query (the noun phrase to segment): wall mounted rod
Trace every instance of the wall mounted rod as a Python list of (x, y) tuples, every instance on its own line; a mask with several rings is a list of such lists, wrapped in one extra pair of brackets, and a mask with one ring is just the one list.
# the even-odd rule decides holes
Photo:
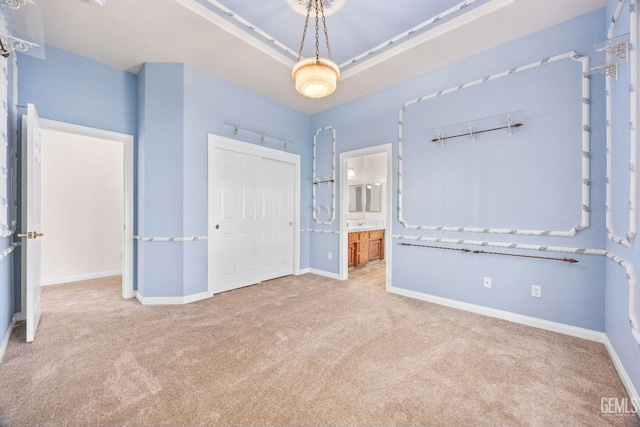
[(468, 253), (492, 255), (507, 256), (525, 258), (559, 261), (571, 263), (578, 263), (579, 261), (575, 259), (569, 258), (564, 258), (550, 257), (540, 256), (526, 255), (507, 253), (495, 252), (480, 250), (472, 250), (465, 248), (452, 248), (436, 246), (415, 244), (409, 243), (400, 243), (400, 245), (405, 246), (427, 248), (444, 250), (457, 251)]
[(473, 136), (477, 134), (482, 133), (491, 132), (506, 129), (516, 128), (522, 126), (522, 123), (515, 123), (517, 124), (510, 125), (494, 128), (482, 130), (472, 130), (469, 132), (461, 134), (448, 136), (444, 137), (445, 136), (435, 138), (430, 141), (432, 142), (440, 142), (445, 140), (450, 139), (467, 136)]

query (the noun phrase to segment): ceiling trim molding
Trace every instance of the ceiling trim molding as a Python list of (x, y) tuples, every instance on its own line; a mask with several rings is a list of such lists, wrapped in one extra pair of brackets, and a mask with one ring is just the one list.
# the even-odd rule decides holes
[(380, 64), (398, 55), (422, 45), (455, 29), (462, 27), (472, 21), (480, 19), (514, 3), (516, 0), (496, 0), (470, 11), (418, 36), (413, 39), (397, 45), (390, 49), (355, 65), (342, 73), (341, 79), (345, 80), (356, 75), (361, 72)]
[[(193, 0), (174, 0), (175, 2), (212, 23), (255, 48), (256, 48), (290, 68), (294, 65), (295, 61), (284, 54), (285, 52), (297, 58), (297, 54), (289, 48), (252, 24), (214, 0), (207, 0), (210, 4), (224, 14), (235, 20), (252, 32), (247, 32), (229, 22), (211, 10)], [(265, 44), (261, 39), (270, 44)], [(277, 45), (278, 49), (273, 48)]]

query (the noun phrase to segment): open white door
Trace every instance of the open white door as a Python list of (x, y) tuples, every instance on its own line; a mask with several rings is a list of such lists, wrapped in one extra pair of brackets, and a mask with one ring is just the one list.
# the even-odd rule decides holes
[(34, 340), (41, 312), (41, 277), (40, 240), (37, 238), (42, 236), (41, 229), (41, 153), (39, 117), (34, 105), (28, 104), (27, 116), (23, 116), (22, 161), (22, 233), (17, 236), (22, 237), (21, 264), (23, 299), (23, 309), (26, 319), (26, 341), (30, 342)]

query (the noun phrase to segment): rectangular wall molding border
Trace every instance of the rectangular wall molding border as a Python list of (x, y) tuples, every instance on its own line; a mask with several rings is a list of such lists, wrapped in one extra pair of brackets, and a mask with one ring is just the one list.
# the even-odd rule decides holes
[(208, 292), (203, 292), (196, 294), (186, 296), (182, 297), (145, 297), (138, 292), (136, 292), (136, 299), (143, 305), (183, 305), (202, 300), (209, 298)]
[[(317, 129), (314, 135), (313, 140), (313, 180), (312, 184), (313, 188), (312, 195), (313, 219), (317, 224), (326, 225), (331, 225), (335, 219), (336, 215), (335, 209), (336, 203), (336, 130), (331, 126), (325, 126), (325, 127)], [(330, 177), (317, 177), (317, 138), (320, 133), (329, 130), (332, 132), (332, 169)], [(321, 206), (317, 204), (316, 186), (324, 183), (326, 183), (332, 186), (331, 202), (331, 206)], [(317, 216), (321, 209), (326, 207), (326, 208), (331, 214), (330, 219), (323, 221), (319, 220)]]
[(75, 276), (45, 280), (42, 281), (41, 286), (52, 286), (56, 285), (82, 281), (91, 280), (109, 277), (122, 275), (122, 270), (114, 270), (112, 271), (101, 272)]
[(601, 332), (537, 318), (533, 317), (463, 302), (391, 286), (389, 292), (394, 294), (416, 299), (435, 304), (465, 311), (524, 325), (559, 333), (596, 342), (604, 343), (605, 333)]
[(0, 363), (2, 363), (3, 358), (6, 352), (11, 335), (17, 321), (15, 315), (12, 319), (8, 329), (2, 342), (2, 344), (0, 348)]
[[(398, 221), (407, 229), (443, 231), (507, 234), (568, 237), (574, 237), (578, 231), (589, 227), (590, 223), (590, 135), (591, 131), (590, 122), (590, 96), (589, 57), (581, 55), (574, 51), (547, 58), (480, 79), (443, 90), (406, 102), (399, 112), (398, 159)], [(411, 106), (422, 102), (467, 88), (477, 86), (487, 82), (539, 67), (565, 59), (571, 59), (582, 63), (582, 71), (581, 75), (582, 87), (582, 187), (581, 223), (566, 231), (511, 229), (472, 227), (413, 225), (409, 224), (403, 217), (403, 141), (404, 113)]]
[[(637, 85), (638, 59), (637, 49), (638, 41), (638, 23), (637, 0), (630, 0), (629, 8), (630, 26), (630, 47), (629, 52), (630, 74), (629, 89), (630, 96), (629, 113), (630, 146), (629, 173), (629, 196), (628, 200), (629, 218), (629, 224), (627, 233), (624, 237), (616, 235), (613, 224), (612, 202), (613, 170), (613, 123), (612, 76), (606, 75), (606, 86), (605, 90), (606, 104), (606, 207), (606, 226), (609, 239), (615, 243), (628, 247), (632, 247), (637, 233), (637, 222), (636, 218), (637, 204), (637, 170), (638, 166), (637, 157), (637, 131), (638, 97), (636, 89)], [(611, 21), (607, 36), (609, 40), (613, 39), (615, 28), (626, 0), (620, 0)]]

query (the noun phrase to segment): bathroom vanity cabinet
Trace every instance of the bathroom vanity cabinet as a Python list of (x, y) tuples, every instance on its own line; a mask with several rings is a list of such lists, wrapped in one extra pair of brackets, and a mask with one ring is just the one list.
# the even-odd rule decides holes
[(348, 267), (354, 267), (364, 265), (371, 261), (384, 259), (384, 229), (378, 230), (356, 231), (348, 233)]

